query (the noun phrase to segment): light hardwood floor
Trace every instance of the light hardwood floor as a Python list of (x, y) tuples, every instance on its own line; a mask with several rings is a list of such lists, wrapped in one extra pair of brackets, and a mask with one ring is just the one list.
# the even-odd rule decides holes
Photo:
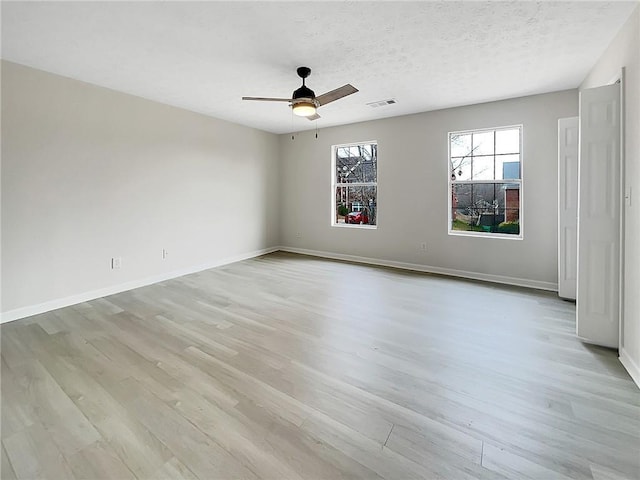
[(575, 305), (559, 300), (555, 294), (285, 254), (277, 253), (5, 324), (1, 326), (2, 388), (2, 478), (65, 478), (336, 479), (340, 478), (393, 479), (615, 479), (640, 477), (640, 392), (618, 362), (615, 352), (583, 344), (574, 337)]

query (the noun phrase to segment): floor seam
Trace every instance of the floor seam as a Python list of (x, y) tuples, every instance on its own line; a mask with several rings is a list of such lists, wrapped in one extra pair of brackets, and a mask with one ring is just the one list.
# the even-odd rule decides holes
[(393, 423), (389, 433), (388, 434), (383, 445), (383, 447), (385, 447), (392, 432), (395, 426)]

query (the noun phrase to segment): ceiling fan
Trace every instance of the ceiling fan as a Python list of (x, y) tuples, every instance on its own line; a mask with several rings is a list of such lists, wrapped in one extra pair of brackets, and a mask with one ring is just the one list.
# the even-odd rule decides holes
[(321, 117), (316, 113), (317, 108), (344, 97), (352, 94), (358, 92), (358, 89), (349, 84), (345, 85), (316, 97), (314, 92), (305, 85), (305, 79), (311, 74), (311, 69), (307, 67), (298, 67), (297, 72), (298, 76), (302, 78), (302, 86), (294, 91), (291, 98), (246, 97), (242, 97), (243, 100), (269, 101), (282, 102), (289, 102), (295, 115), (306, 117), (310, 120), (314, 120)]

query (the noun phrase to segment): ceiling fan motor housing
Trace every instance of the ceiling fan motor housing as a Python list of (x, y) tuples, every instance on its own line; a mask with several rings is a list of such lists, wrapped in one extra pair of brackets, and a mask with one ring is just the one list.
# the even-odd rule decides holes
[(304, 98), (307, 99), (315, 99), (315, 93), (310, 89), (304, 85), (294, 91), (292, 97), (293, 100)]

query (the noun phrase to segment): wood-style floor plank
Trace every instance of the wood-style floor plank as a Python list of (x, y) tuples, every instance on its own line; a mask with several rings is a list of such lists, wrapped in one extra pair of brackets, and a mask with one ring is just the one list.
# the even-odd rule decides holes
[(615, 480), (640, 478), (640, 393), (611, 350), (585, 345), (575, 338), (575, 305), (560, 300), (552, 293), (280, 253), (275, 253), (1, 325), (2, 479), (54, 478), (312, 479), (578, 479)]

